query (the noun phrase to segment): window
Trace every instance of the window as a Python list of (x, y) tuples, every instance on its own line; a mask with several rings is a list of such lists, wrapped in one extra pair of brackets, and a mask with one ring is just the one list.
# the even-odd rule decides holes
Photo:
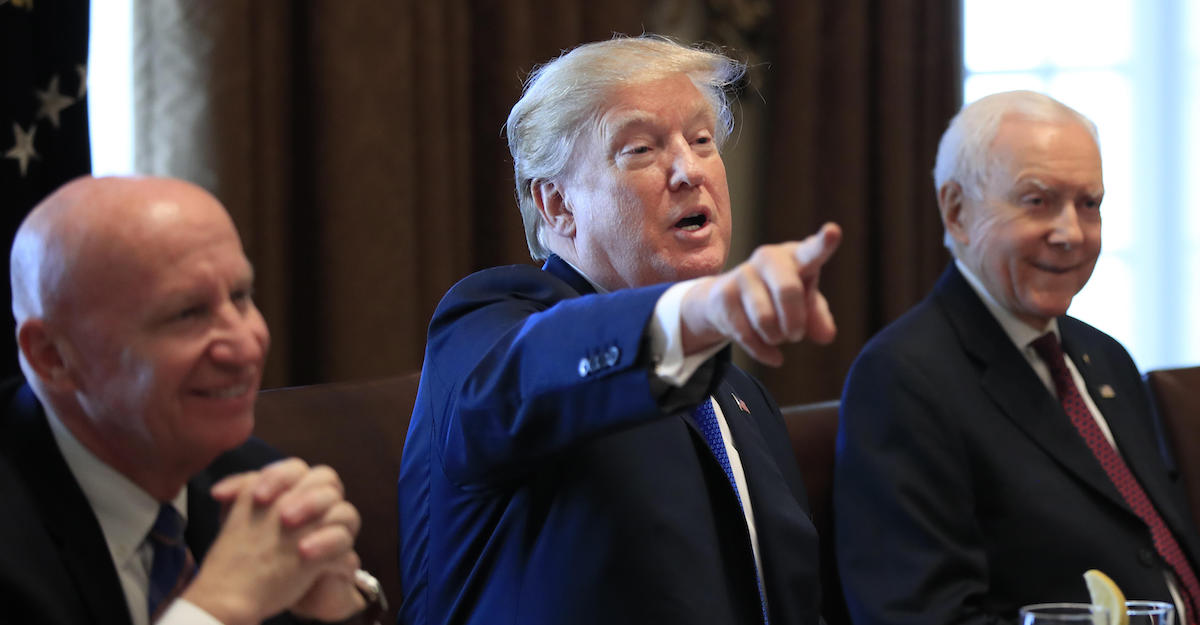
[(964, 0), (964, 100), (969, 102), (991, 93), (1014, 89), (1032, 89), (1049, 94), (1091, 118), (1099, 127), (1106, 193), (1103, 205), (1103, 249), (1092, 279), (1074, 301), (1070, 313), (1121, 340), (1143, 370), (1200, 363), (1200, 209), (1188, 204), (1200, 191), (1200, 116), (1189, 114), (1200, 106), (1200, 0), (1145, 2), (1131, 0)]
[(132, 0), (109, 0), (103, 3), (93, 2), (90, 18), (89, 49), (87, 86), (93, 175), (131, 174), (134, 170), (133, 98), (132, 75)]

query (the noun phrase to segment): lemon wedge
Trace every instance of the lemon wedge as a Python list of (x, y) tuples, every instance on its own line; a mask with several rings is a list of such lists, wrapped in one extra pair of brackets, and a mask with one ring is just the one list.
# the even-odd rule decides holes
[(1128, 625), (1129, 621), (1126, 609), (1124, 594), (1112, 579), (1099, 570), (1092, 569), (1085, 572), (1083, 576), (1090, 596), (1091, 603), (1104, 607), (1108, 611), (1109, 617), (1109, 625)]

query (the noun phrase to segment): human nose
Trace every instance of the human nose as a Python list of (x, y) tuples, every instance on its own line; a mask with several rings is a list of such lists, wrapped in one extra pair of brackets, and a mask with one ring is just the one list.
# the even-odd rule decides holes
[(252, 303), (246, 303), (243, 307), (230, 301), (222, 310), (210, 350), (213, 360), (219, 363), (237, 367), (262, 366), (269, 344), (269, 333), (262, 315)]
[(1050, 244), (1061, 246), (1068, 249), (1076, 245), (1082, 244), (1084, 237), (1077, 208), (1074, 202), (1068, 200), (1056, 216), (1048, 240)]
[(679, 190), (685, 186), (693, 188), (702, 185), (705, 181), (705, 174), (700, 161), (700, 156), (695, 153), (691, 144), (682, 137), (678, 137), (673, 142), (673, 146), (671, 150), (670, 189)]

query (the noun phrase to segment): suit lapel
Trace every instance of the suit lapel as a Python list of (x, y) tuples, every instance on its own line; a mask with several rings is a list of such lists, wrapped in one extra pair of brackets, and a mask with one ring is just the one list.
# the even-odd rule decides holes
[(30, 486), (29, 493), (48, 532), (59, 546), (59, 556), (73, 581), (77, 592), (87, 606), (93, 623), (129, 624), (131, 618), (113, 561), (101, 528), (90, 505), (62, 456), (40, 406), (28, 386), (23, 386), (15, 395), (13, 411), (18, 421), (17, 434), (21, 444), (15, 453), (17, 469)]
[(1151, 417), (1137, 404), (1145, 399), (1140, 388), (1128, 388), (1126, 377), (1118, 374), (1100, 352), (1090, 353), (1083, 337), (1071, 323), (1061, 323), (1064, 351), (1069, 355), (1084, 379), (1088, 392), (1108, 425), (1122, 457), (1157, 510), (1176, 536), (1190, 536), (1193, 532), (1189, 523), (1181, 516), (1170, 494), (1170, 485), (1165, 481), (1166, 474), (1158, 443), (1150, 434), (1147, 424), (1138, 422)]
[(980, 368), (980, 378), (984, 391), (1000, 411), (1069, 472), (1115, 504), (1131, 511), (1063, 410), (1056, 397), (1047, 390), (1032, 368), (952, 263), (935, 288), (935, 297), (947, 315), (959, 339)]

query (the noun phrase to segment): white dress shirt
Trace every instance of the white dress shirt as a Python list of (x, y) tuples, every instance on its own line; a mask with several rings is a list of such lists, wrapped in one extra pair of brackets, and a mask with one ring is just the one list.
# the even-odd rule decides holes
[[(668, 288), (656, 303), (654, 314), (648, 328), (651, 357), (656, 363), (654, 374), (669, 385), (682, 387), (698, 369), (711, 357), (729, 344), (727, 340), (688, 357), (683, 356), (681, 306), (683, 295), (697, 283), (696, 279), (677, 283)], [(730, 444), (732, 437), (725, 417), (719, 403), (710, 396), (709, 398), (717, 418), (721, 436), (738, 490), (754, 556), (759, 582), (763, 583), (763, 571), (753, 509), (745, 473), (736, 447)], [(587, 274), (568, 262), (599, 293), (607, 293), (605, 289), (589, 278)]]
[[(1032, 346), (1032, 342), (1047, 332), (1053, 332), (1061, 340), (1061, 336), (1056, 319), (1052, 318), (1045, 328), (1039, 330), (1032, 328), (1000, 305), (986, 289), (981, 282), (961, 261), (956, 259), (956, 266), (973, 289), (1035, 371), (1053, 397), (1058, 396), (1048, 367)], [(1064, 357), (1073, 381), (1091, 414), (1102, 432), (1112, 447), (1120, 453), (1114, 438), (1105, 418), (1090, 395), (1086, 384), (1070, 356), (1064, 351)], [(1185, 605), (1179, 594), (1174, 577), (1168, 569), (1166, 576), (1168, 587), (1172, 595), (1178, 616), (1177, 622), (1186, 623)]]
[[(133, 625), (149, 625), (148, 598), (149, 579), (154, 550), (146, 538), (158, 514), (160, 503), (122, 474), (103, 462), (74, 437), (49, 406), (44, 406), (49, 424), (57, 444), (70, 470), (79, 484), (99, 522), (122, 587)], [(171, 604), (156, 623), (160, 625), (222, 625), (218, 620), (186, 600), (178, 599)], [(187, 522), (187, 495), (186, 485), (171, 503)]]

